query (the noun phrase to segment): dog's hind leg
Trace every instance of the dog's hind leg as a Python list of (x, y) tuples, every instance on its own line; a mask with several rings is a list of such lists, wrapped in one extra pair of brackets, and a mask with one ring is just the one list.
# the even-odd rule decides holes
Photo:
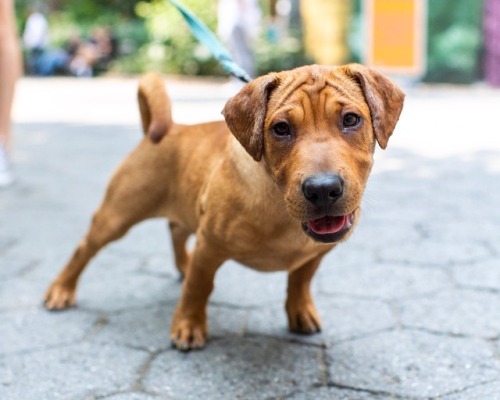
[[(119, 239), (135, 224), (147, 218), (159, 216), (165, 216), (161, 210), (161, 204), (166, 198), (167, 190), (166, 185), (158, 185), (157, 176), (154, 172), (165, 167), (161, 160), (168, 159), (168, 155), (161, 152), (149, 142), (160, 142), (173, 124), (171, 116), (170, 101), (166, 92), (162, 78), (158, 74), (150, 73), (141, 79), (138, 93), (139, 103), (144, 133), (150, 138), (143, 141), (135, 151), (124, 161), (111, 180), (101, 207), (94, 216), (90, 229), (77, 248), (68, 263), (46, 292), (45, 299), (45, 306), (49, 309), (61, 309), (69, 307), (75, 303), (75, 294), (78, 278), (91, 258), (103, 247), (110, 242)], [(181, 256), (180, 266), (187, 263), (185, 249), (184, 253), (178, 252)]]
[(169, 225), (171, 233), (175, 259), (176, 266), (181, 276), (182, 280), (186, 274), (187, 269), (189, 265), (190, 259), (190, 255), (186, 247), (186, 243), (190, 235), (190, 233), (176, 223), (170, 222)]
[(155, 191), (150, 189), (153, 185), (145, 179), (127, 179), (131, 168), (126, 163), (117, 172), (110, 182), (104, 201), (93, 217), (90, 228), (77, 247), (69, 261), (48, 289), (45, 295), (45, 306), (49, 309), (64, 309), (75, 304), (75, 294), (78, 278), (90, 260), (102, 248), (109, 243), (120, 238), (134, 225), (141, 221), (151, 217), (160, 216), (157, 210), (165, 193), (160, 189)]
[(128, 221), (113, 213), (105, 206), (96, 212), (88, 232), (81, 241), (67, 264), (48, 289), (45, 295), (45, 304), (46, 308), (51, 310), (62, 309), (72, 306), (75, 302), (75, 295), (78, 278), (92, 257), (103, 247), (110, 242), (118, 239), (126, 233), (132, 224)]

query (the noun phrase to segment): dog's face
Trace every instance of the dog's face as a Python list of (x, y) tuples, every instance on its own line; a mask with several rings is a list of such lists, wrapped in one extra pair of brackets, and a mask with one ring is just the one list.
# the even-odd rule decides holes
[(245, 86), (239, 94), (229, 100), (224, 110), (224, 115), (231, 131), (256, 161), (263, 160), (274, 180), (283, 192), (289, 214), (300, 222), (305, 233), (318, 242), (333, 243), (343, 240), (350, 231), (358, 215), (362, 197), (373, 161), (373, 153), (376, 141), (384, 149), (402, 110), (404, 95), (400, 89), (384, 76), (359, 65), (348, 65), (343, 67), (331, 67), (309, 66), (290, 71), (263, 76)]

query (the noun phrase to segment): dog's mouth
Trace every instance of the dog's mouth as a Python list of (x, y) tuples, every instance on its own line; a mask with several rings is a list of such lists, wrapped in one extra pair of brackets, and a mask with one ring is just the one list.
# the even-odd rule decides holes
[(313, 239), (313, 240), (324, 243), (332, 243), (340, 241), (352, 227), (354, 222), (354, 212), (340, 216), (323, 216), (323, 217), (308, 221), (302, 223), (302, 227), (305, 233)]

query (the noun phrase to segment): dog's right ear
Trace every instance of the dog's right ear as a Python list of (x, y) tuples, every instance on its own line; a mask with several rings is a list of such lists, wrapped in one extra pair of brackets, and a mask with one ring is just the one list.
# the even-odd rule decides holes
[(222, 112), (228, 126), (232, 133), (238, 140), (249, 154), (257, 161), (261, 161), (263, 150), (263, 131), (267, 108), (267, 103), (271, 92), (277, 85), (277, 77), (273, 74), (269, 74), (258, 78), (244, 86), (241, 91), (227, 102)]

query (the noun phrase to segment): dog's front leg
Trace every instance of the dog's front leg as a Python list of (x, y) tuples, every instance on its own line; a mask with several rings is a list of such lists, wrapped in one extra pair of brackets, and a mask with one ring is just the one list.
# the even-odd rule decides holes
[(173, 318), (170, 335), (172, 346), (180, 350), (185, 351), (202, 348), (206, 344), (207, 333), (206, 308), (209, 296), (214, 286), (213, 281), (217, 270), (225, 260), (223, 256), (207, 243), (201, 235), (199, 235), (197, 241), (192, 257), (191, 262), (187, 269), (183, 284), (183, 288), (181, 297)]
[(297, 269), (290, 272), (288, 278), (288, 290), (286, 304), (286, 310), (288, 317), (290, 331), (300, 333), (309, 334), (318, 333), (321, 329), (321, 323), (310, 293), (310, 284), (313, 276), (320, 264), (323, 254), (321, 254)]

